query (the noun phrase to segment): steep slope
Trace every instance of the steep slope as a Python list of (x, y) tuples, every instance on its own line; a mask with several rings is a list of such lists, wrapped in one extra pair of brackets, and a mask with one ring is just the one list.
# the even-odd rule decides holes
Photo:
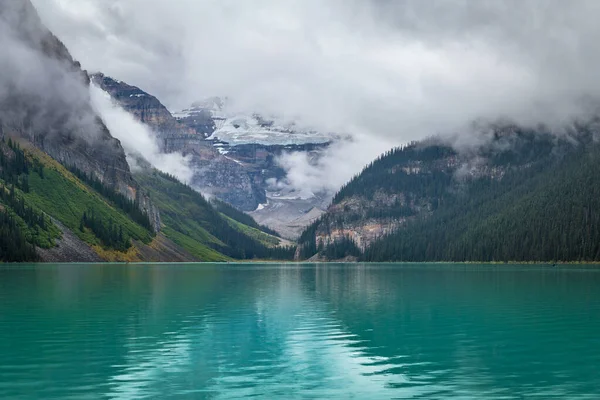
[[(573, 139), (567, 136), (562, 138), (537, 130), (527, 130), (512, 126), (494, 127), (494, 133), (485, 145), (457, 151), (449, 146), (432, 141), (414, 144), (390, 152), (371, 164), (336, 195), (327, 213), (302, 234), (299, 258), (311, 257), (318, 253), (325, 258), (342, 258), (346, 256), (365, 257), (370, 260), (457, 260), (528, 259), (539, 260), (543, 252), (538, 241), (528, 252), (518, 253), (522, 246), (514, 246), (512, 254), (492, 252), (489, 247), (503, 243), (499, 236), (487, 244), (486, 250), (476, 251), (480, 238), (484, 237), (484, 228), (475, 229), (484, 214), (489, 219), (486, 227), (490, 233), (499, 228), (491, 221), (506, 220), (507, 212), (518, 202), (525, 201), (527, 194), (545, 191), (538, 183), (558, 175), (557, 171), (570, 171), (564, 161), (579, 150)], [(513, 222), (525, 230), (537, 226), (531, 210), (528, 215), (521, 215)], [(575, 134), (579, 143), (591, 146), (592, 138), (587, 128), (581, 127)], [(550, 199), (555, 202), (554, 210), (575, 217), (569, 208), (558, 204), (559, 198)], [(478, 232), (467, 238), (463, 232)], [(445, 249), (456, 249), (460, 240), (462, 251)], [(556, 216), (547, 220), (556, 222)], [(546, 232), (539, 237), (550, 234)]]
[(164, 215), (160, 233), (155, 233), (147, 214), (141, 211), (136, 203), (101, 182), (93, 176), (74, 168), (68, 169), (45, 153), (24, 141), (22, 146), (10, 139), (0, 139), (0, 260), (5, 261), (137, 261), (226, 261), (234, 259), (292, 257), (292, 249), (275, 249), (280, 244), (279, 239), (223, 215), (211, 206), (201, 195), (174, 179), (156, 171), (140, 175), (141, 191), (154, 202)]
[[(276, 247), (279, 243), (265, 243), (268, 236), (257, 230), (220, 213), (199, 193), (189, 186), (181, 184), (173, 177), (155, 170), (148, 169), (136, 175), (137, 180), (149, 191), (151, 199), (159, 206), (163, 220), (163, 231), (166, 236), (198, 258), (207, 261), (224, 261), (232, 258), (239, 259), (290, 259), (293, 255), (293, 250), (289, 248), (280, 248)], [(278, 239), (269, 235), (271, 241)]]
[[(249, 233), (253, 228), (226, 220), (200, 196), (194, 209), (211, 217), (208, 228), (193, 222), (183, 233), (161, 220), (158, 208), (149, 200), (152, 194), (160, 201), (163, 187), (141, 187), (132, 176), (120, 142), (114, 139), (91, 105), (88, 76), (72, 58), (63, 44), (44, 27), (28, 0), (16, 0), (0, 4), (0, 62), (4, 70), (0, 77), (0, 261), (169, 261), (228, 260), (232, 257), (251, 258), (260, 255), (249, 250), (255, 244), (263, 251), (260, 256), (268, 257), (267, 248)], [(165, 209), (167, 222), (182, 220), (199, 222), (186, 207), (178, 208), (175, 197), (160, 205)], [(170, 189), (183, 193), (189, 188), (173, 180)], [(174, 230), (178, 242), (187, 244), (188, 251), (167, 237)], [(211, 251), (208, 256), (197, 250), (203, 246)], [(235, 241), (248, 251), (236, 252)]]
[(180, 123), (174, 118), (166, 107), (155, 97), (143, 91), (137, 87), (129, 85), (127, 83), (113, 79), (101, 73), (91, 74), (92, 82), (111, 95), (112, 98), (118, 102), (120, 106), (133, 115), (141, 122), (148, 125), (163, 139), (164, 147), (167, 148), (174, 145), (171, 141), (180, 138), (184, 138), (189, 135), (193, 136), (198, 135), (196, 131)]
[(189, 157), (193, 173), (190, 183), (194, 188), (230, 204), (238, 209), (249, 213), (264, 225), (268, 225), (287, 237), (295, 238), (305, 226), (314, 219), (314, 213), (319, 215), (332, 193), (320, 193), (301, 197), (282, 186), (273, 183), (286, 180), (286, 171), (278, 164), (278, 159), (286, 154), (299, 152), (308, 155), (310, 159), (318, 159), (331, 142), (340, 139), (337, 135), (298, 129), (293, 123), (278, 123), (273, 119), (265, 118), (257, 114), (234, 113), (227, 111), (227, 99), (215, 97), (195, 103), (188, 109), (172, 114), (167, 109), (157, 98), (139, 88), (100, 74), (94, 74), (93, 82), (110, 94), (117, 103), (140, 121), (152, 128), (160, 142), (164, 152), (179, 152)]
[(411, 224), (391, 235), (375, 242), (366, 251), (364, 258), (370, 261), (395, 260), (409, 261), (430, 260), (455, 261), (477, 260), (486, 261), (600, 261), (600, 190), (600, 147), (592, 145), (587, 148), (578, 150), (552, 165), (542, 168), (538, 171), (514, 172), (509, 174), (499, 182), (484, 180), (469, 188), (469, 192), (443, 207), (430, 219)]
[(94, 83), (109, 94), (122, 108), (130, 113), (139, 121), (151, 128), (161, 146), (161, 150), (166, 153), (178, 152), (189, 158), (189, 163), (193, 173), (190, 183), (194, 188), (210, 194), (230, 203), (243, 210), (252, 210), (265, 200), (264, 190), (258, 184), (252, 172), (248, 170), (247, 164), (221, 153), (212, 141), (206, 141), (204, 135), (197, 132), (193, 126), (187, 126), (175, 119), (163, 104), (154, 96), (138, 88), (116, 80), (101, 74), (94, 74), (93, 79)]
[[(25, 259), (30, 260), (38, 259), (38, 255), (47, 256), (47, 260), (64, 261), (92, 261), (100, 259), (121, 260), (140, 260), (136, 255), (136, 243), (142, 246), (152, 243), (155, 234), (148, 216), (140, 210), (137, 204), (112, 188), (103, 185), (99, 180), (90, 178), (88, 182), (97, 182), (91, 185), (83, 181), (49, 156), (27, 142), (23, 142), (24, 148), (11, 139), (0, 139), (0, 206), (5, 214), (14, 219), (28, 246), (34, 246), (34, 251)], [(5, 261), (26, 261), (12, 255), (10, 248), (3, 248), (2, 254)], [(102, 195), (91, 186), (102, 187)], [(37, 255), (35, 247), (42, 250)], [(78, 170), (78, 174), (86, 175)], [(56, 250), (58, 244), (60, 251)]]
[(152, 206), (147, 200), (139, 195), (136, 184), (132, 177), (120, 142), (112, 137), (109, 131), (93, 109), (90, 100), (88, 75), (71, 56), (66, 48), (43, 24), (29, 0), (17, 0), (3, 3), (0, 7), (0, 59), (4, 71), (0, 77), (0, 137), (20, 137), (30, 142), (64, 164), (68, 165), (95, 176), (105, 184), (139, 203), (141, 208), (151, 216), (157, 229), (160, 220)]

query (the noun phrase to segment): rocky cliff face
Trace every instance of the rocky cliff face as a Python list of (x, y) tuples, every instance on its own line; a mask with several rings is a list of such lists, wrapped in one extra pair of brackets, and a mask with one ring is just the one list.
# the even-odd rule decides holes
[(298, 152), (308, 154), (310, 159), (318, 159), (332, 142), (341, 138), (337, 135), (299, 129), (295, 124), (279, 122), (274, 118), (266, 118), (259, 114), (237, 113), (228, 110), (228, 99), (213, 97), (194, 103), (190, 108), (173, 114), (180, 122), (196, 129), (207, 138), (225, 159), (235, 162), (240, 165), (253, 183), (253, 191), (256, 195), (244, 202), (233, 192), (228, 196), (222, 193), (216, 193), (218, 197), (251, 214), (259, 224), (266, 225), (288, 238), (297, 238), (303, 229), (322, 213), (332, 194), (326, 193), (315, 194), (309, 197), (300, 195), (284, 185), (273, 184), (286, 179), (286, 172), (276, 161), (285, 154)]
[(32, 143), (65, 165), (76, 167), (81, 170), (95, 175), (105, 183), (133, 199), (136, 195), (137, 186), (131, 175), (124, 151), (119, 141), (111, 136), (110, 132), (92, 108), (89, 93), (90, 80), (87, 74), (72, 57), (64, 44), (44, 26), (30, 0), (13, 0), (0, 3), (0, 62), (3, 71), (0, 80), (0, 131), (4, 135), (20, 137)]
[[(249, 116), (256, 129), (251, 132), (240, 132), (247, 139), (232, 144), (214, 137), (207, 141), (227, 120), (235, 130), (235, 121), (222, 115), (224, 103), (221, 98), (213, 98), (206, 101), (195, 103), (190, 109), (172, 115), (157, 98), (136, 87), (100, 74), (95, 74), (92, 78), (93, 82), (111, 95), (119, 105), (153, 130), (165, 153), (178, 152), (188, 157), (194, 173), (190, 183), (196, 189), (225, 201), (244, 211), (254, 211), (262, 204), (278, 202), (276, 198), (268, 199), (272, 188), (268, 182), (273, 179), (277, 180), (285, 177), (285, 172), (276, 162), (276, 158), (286, 152), (319, 152), (327, 146), (328, 142), (322, 138), (315, 143), (310, 143), (314, 134), (298, 134), (298, 138), (290, 142), (284, 136), (290, 134), (255, 116)], [(306, 204), (305, 198), (301, 204), (290, 210), (289, 203), (285, 208), (288, 212), (283, 218), (298, 224), (302, 224), (299, 210), (309, 211), (315, 204)], [(257, 142), (255, 135), (257, 130), (266, 129), (271, 132), (274, 142)], [(262, 218), (265, 212), (256, 214), (258, 218)], [(293, 198), (287, 198), (287, 202), (293, 202)], [(277, 221), (269, 220), (276, 225)], [(300, 140), (299, 144), (292, 143)]]
[(180, 123), (174, 118), (166, 107), (155, 97), (134, 86), (129, 85), (124, 82), (115, 80), (100, 73), (91, 75), (92, 82), (97, 85), (105, 91), (110, 94), (113, 99), (117, 101), (122, 108), (132, 114), (136, 119), (152, 128), (162, 138), (161, 143), (165, 146), (173, 146), (169, 141), (198, 135), (195, 130)]
[(206, 194), (214, 196), (233, 205), (242, 210), (254, 210), (266, 196), (247, 169), (247, 165), (221, 153), (212, 141), (206, 141), (204, 134), (197, 132), (193, 123), (189, 126), (178, 121), (157, 98), (138, 88), (106, 76), (102, 74), (95, 74), (92, 78), (93, 82), (108, 93), (122, 108), (130, 113), (139, 121), (147, 125), (155, 134), (162, 151), (166, 153), (178, 152), (189, 158), (193, 174), (190, 185)]

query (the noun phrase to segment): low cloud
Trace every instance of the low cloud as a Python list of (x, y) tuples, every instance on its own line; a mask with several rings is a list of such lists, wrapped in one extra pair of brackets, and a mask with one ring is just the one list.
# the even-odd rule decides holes
[(90, 90), (92, 103), (98, 113), (104, 121), (114, 137), (120, 140), (122, 145), (126, 152), (128, 162), (133, 170), (139, 168), (136, 161), (140, 156), (159, 170), (174, 176), (183, 182), (189, 182), (193, 174), (189, 164), (189, 159), (178, 153), (165, 154), (161, 152), (154, 132), (144, 124), (138, 121), (129, 113), (123, 109), (112, 99), (110, 95), (92, 83)]
[(357, 173), (357, 166), (362, 166), (368, 164), (378, 155), (391, 148), (394, 144), (388, 141), (378, 140), (363, 136), (357, 136), (349, 140), (335, 142), (323, 152), (316, 155), (303, 152), (286, 153), (275, 161), (287, 172), (286, 178), (276, 183), (277, 187), (295, 191), (300, 197), (308, 198), (316, 194), (326, 196), (331, 196)]
[(297, 119), (304, 125), (351, 135), (355, 141), (332, 149), (315, 166), (298, 155), (281, 160), (289, 173), (289, 180), (301, 190), (301, 185), (336, 186), (388, 147), (439, 134), (461, 135), (461, 144), (477, 143), (480, 132), (472, 129), (472, 122), (504, 119), (532, 127), (541, 122), (555, 128), (596, 112), (600, 91), (596, 65), (600, 65), (600, 27), (596, 17), (600, 12), (600, 2), (593, 0), (488, 0), (402, 0), (247, 0), (34, 0), (44, 19), (88, 69), (99, 70), (152, 92), (173, 109), (183, 108), (193, 101), (211, 95), (230, 95), (241, 108)]
[[(71, 60), (63, 56), (63, 47), (41, 24), (27, 2), (12, 2), (0, 5), (0, 101), (0, 124), (23, 135), (29, 135), (33, 140), (35, 135), (50, 137), (57, 135), (75, 137), (88, 140), (95, 140), (101, 136), (102, 128), (89, 104), (89, 96), (84, 75), (75, 69)], [(62, 56), (56, 57), (51, 56), (54, 51)]]

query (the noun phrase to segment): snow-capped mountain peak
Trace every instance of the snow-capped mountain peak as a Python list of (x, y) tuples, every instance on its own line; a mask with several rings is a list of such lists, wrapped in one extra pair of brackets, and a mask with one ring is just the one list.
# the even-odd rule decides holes
[(213, 97), (193, 103), (190, 108), (172, 114), (183, 122), (196, 122), (201, 121), (204, 126), (209, 119), (214, 129), (203, 132), (208, 139), (221, 142), (225, 142), (231, 146), (250, 144), (257, 144), (265, 146), (319, 144), (329, 143), (339, 137), (334, 134), (317, 132), (313, 130), (299, 128), (295, 122), (284, 121), (274, 116), (267, 117), (259, 113), (237, 112), (230, 110), (228, 98)]

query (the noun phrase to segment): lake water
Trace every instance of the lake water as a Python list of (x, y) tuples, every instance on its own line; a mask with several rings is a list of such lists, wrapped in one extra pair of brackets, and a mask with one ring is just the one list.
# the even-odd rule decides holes
[(236, 399), (250, 397), (262, 399), (600, 399), (600, 269), (525, 266), (429, 265), (127, 265), (32, 265), (0, 266), (0, 399)]

